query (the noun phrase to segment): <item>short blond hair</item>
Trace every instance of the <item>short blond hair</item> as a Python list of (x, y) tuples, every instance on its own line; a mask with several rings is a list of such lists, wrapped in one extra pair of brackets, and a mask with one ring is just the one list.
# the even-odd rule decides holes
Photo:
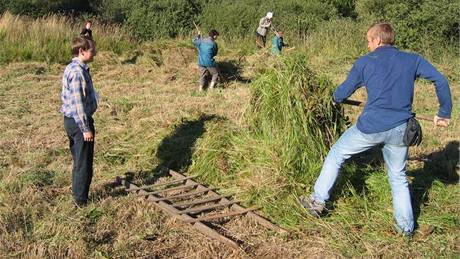
[(370, 37), (374, 39), (376, 38), (380, 38), (382, 42), (382, 44), (394, 45), (395, 39), (395, 32), (391, 25), (389, 23), (382, 22), (374, 24), (368, 28), (368, 35), (370, 35)]

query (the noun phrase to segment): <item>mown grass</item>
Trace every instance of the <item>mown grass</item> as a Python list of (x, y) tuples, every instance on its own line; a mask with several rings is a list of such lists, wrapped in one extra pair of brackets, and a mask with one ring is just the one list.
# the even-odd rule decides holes
[[(230, 78), (214, 92), (198, 93), (195, 54), (189, 39), (146, 43), (121, 55), (101, 50), (91, 66), (95, 84), (103, 100), (95, 117), (97, 130), (96, 141), (95, 175), (91, 193), (91, 203), (87, 208), (75, 209), (71, 202), (70, 183), (71, 159), (59, 109), (59, 94), (63, 65), (43, 62), (26, 62), (3, 64), (0, 73), (0, 155), (0, 257), (201, 257), (241, 258), (246, 257), (308, 258), (314, 257), (458, 257), (458, 174), (453, 165), (458, 160), (459, 108), (455, 105), (451, 127), (440, 130), (423, 121), (425, 139), (421, 147), (411, 148), (410, 156), (429, 159), (425, 161), (410, 161), (408, 175), (412, 183), (418, 226), (415, 237), (410, 241), (394, 233), (390, 190), (379, 150), (358, 157), (346, 164), (335, 190), (329, 216), (319, 220), (309, 217), (296, 203), (297, 196), (309, 192), (322, 164), (322, 159), (344, 125), (344, 118), (331, 106), (329, 97), (335, 86), (345, 77), (353, 58), (366, 50), (358, 45), (351, 48), (317, 43), (344, 37), (353, 38), (355, 34), (347, 30), (359, 30), (350, 22), (344, 31), (337, 30), (337, 26), (325, 27), (331, 29), (312, 37), (308, 46), (297, 45), (294, 52), (286, 52), (287, 58), (276, 59), (263, 52), (255, 52), (249, 43), (220, 42), (221, 51), (217, 61), (224, 63)], [(244, 219), (231, 221), (224, 226), (251, 245), (251, 251), (234, 251), (202, 236), (144, 202), (135, 200), (110, 184), (113, 179), (127, 171), (133, 171), (138, 181), (151, 181), (164, 166), (189, 174), (199, 174), (200, 181), (219, 188), (221, 193), (234, 193), (246, 206), (259, 205), (264, 215), (291, 232), (291, 236), (281, 237)], [(416, 112), (433, 116), (437, 108), (434, 88), (424, 82), (417, 82), (414, 106)], [(449, 77), (455, 103), (459, 101), (458, 57), (434, 60), (436, 66)], [(353, 122), (360, 109), (345, 107), (345, 113)], [(359, 90), (352, 98), (365, 100), (365, 94)]]

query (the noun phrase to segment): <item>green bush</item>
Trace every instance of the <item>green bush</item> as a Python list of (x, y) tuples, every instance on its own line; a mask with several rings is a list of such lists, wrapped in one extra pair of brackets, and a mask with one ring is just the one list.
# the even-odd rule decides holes
[(175, 37), (179, 35), (189, 33), (193, 28), (193, 22), (200, 11), (200, 6), (196, 0), (163, 0), (147, 1), (137, 0), (135, 1), (131, 1), (131, 9), (127, 10), (126, 24), (135, 35), (141, 39), (150, 39), (166, 37)]
[(258, 0), (250, 1), (238, 0), (234, 1), (228, 0), (219, 1), (213, 0), (157, 0), (153, 1), (135, 0), (130, 1), (124, 0), (101, 0), (95, 7), (102, 20), (109, 22), (124, 23), (138, 38), (147, 39), (173, 37), (190, 33), (195, 30), (193, 21), (200, 24), (204, 33), (213, 28), (217, 29), (225, 37), (238, 38), (252, 36), (257, 28), (259, 19), (265, 15), (267, 11), (275, 12), (274, 25), (298, 35), (304, 36), (315, 28), (324, 20), (328, 20), (337, 15), (337, 10), (332, 3), (313, 0), (264, 1)]
[(121, 24), (125, 22), (128, 14), (128, 11), (132, 8), (130, 0), (98, 0), (100, 1), (93, 4), (94, 10), (98, 15), (101, 20), (107, 23), (112, 23)]
[(2, 0), (0, 3), (0, 14), (7, 10), (13, 14), (26, 15), (34, 17), (38, 17), (52, 13), (61, 13), (76, 14), (83, 13), (91, 11), (91, 6), (89, 0), (25, 0)]
[(459, 1), (439, 0), (425, 0), (421, 1), (415, 0), (404, 1), (398, 0), (388, 0), (384, 1), (378, 0), (356, 0), (356, 9), (360, 19), (370, 24), (379, 21), (386, 21), (391, 23), (397, 32), (396, 43), (399, 47), (420, 51), (427, 45), (427, 41), (434, 43), (432, 45), (440, 45), (453, 44), (458, 39), (459, 35), (458, 26), (459, 26), (458, 17), (458, 12), (460, 5)]
[(226, 0), (222, 1), (213, 1), (203, 6), (203, 11), (199, 18), (202, 25), (205, 29), (215, 28), (222, 32), (222, 36), (237, 37), (242, 37), (253, 36), (257, 28), (259, 20), (265, 15), (268, 10), (274, 12), (273, 24), (275, 28), (290, 32), (300, 37), (304, 36), (318, 26), (321, 21), (330, 19), (336, 16), (337, 12), (332, 4), (326, 3), (320, 1), (310, 0), (262, 1), (251, 1), (237, 0), (235, 1)]
[(328, 2), (332, 4), (337, 10), (339, 14), (343, 17), (347, 17), (356, 18), (357, 16), (355, 5), (355, 0), (328, 0)]

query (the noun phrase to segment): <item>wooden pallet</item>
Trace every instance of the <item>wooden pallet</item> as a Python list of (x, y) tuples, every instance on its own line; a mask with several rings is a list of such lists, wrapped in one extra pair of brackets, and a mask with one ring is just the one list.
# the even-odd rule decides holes
[[(270, 221), (253, 212), (259, 208), (245, 208), (237, 203), (240, 201), (230, 199), (230, 195), (223, 196), (214, 191), (216, 189), (207, 187), (193, 180), (194, 176), (185, 176), (170, 169), (169, 173), (171, 177), (170, 181), (143, 186), (138, 186), (131, 182), (125, 178), (117, 177), (117, 183), (125, 187), (128, 192), (135, 193), (135, 197), (143, 197), (150, 201), (159, 208), (170, 215), (179, 219), (185, 223), (189, 224), (198, 231), (233, 248), (237, 249), (240, 247), (238, 243), (208, 226), (205, 222), (237, 216), (245, 215), (260, 224), (281, 234), (287, 234), (286, 230), (273, 224)], [(231, 212), (221, 212), (225, 208), (229, 208)]]

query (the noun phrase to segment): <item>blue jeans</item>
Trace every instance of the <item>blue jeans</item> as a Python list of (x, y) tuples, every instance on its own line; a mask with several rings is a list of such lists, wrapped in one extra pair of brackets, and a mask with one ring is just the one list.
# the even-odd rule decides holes
[(315, 183), (313, 197), (317, 202), (324, 202), (330, 198), (330, 192), (338, 176), (339, 170), (344, 161), (355, 154), (360, 153), (380, 144), (384, 144), (382, 149), (392, 192), (394, 215), (397, 225), (405, 232), (411, 233), (414, 229), (414, 221), (410, 195), (406, 173), (406, 162), (408, 154), (408, 147), (403, 144), (403, 137), (407, 122), (392, 129), (382, 132), (370, 134), (363, 133), (354, 125), (346, 131), (332, 147), (326, 158), (319, 177)]

